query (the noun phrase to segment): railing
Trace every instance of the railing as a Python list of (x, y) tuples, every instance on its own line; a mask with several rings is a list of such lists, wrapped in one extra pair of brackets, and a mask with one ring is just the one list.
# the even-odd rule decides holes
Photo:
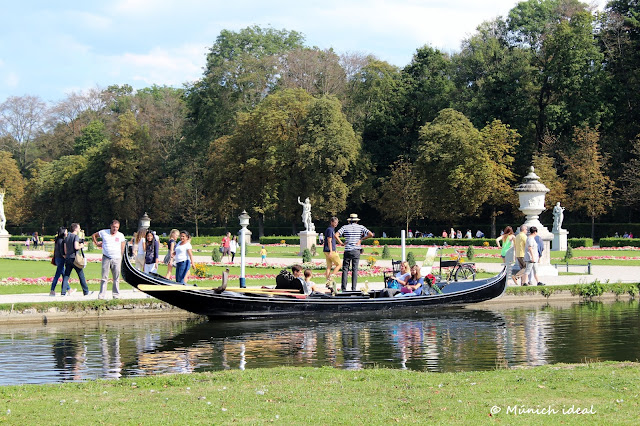
[(557, 269), (559, 269), (559, 267), (566, 267), (566, 272), (569, 272), (569, 267), (582, 267), (586, 266), (587, 268), (587, 274), (591, 276), (591, 261), (586, 264), (570, 264), (567, 262), (565, 263), (559, 263), (551, 264)]

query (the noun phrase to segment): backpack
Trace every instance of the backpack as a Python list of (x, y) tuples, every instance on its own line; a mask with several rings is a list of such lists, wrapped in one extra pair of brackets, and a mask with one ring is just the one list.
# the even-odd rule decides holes
[(302, 284), (299, 279), (295, 278), (291, 272), (287, 270), (283, 269), (276, 277), (276, 289), (283, 289), (298, 290), (301, 292), (303, 292)]

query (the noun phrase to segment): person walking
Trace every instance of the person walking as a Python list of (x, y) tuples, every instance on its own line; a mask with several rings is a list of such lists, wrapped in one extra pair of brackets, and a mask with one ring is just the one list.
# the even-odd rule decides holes
[(342, 291), (346, 291), (347, 286), (348, 272), (351, 266), (352, 274), (352, 291), (356, 291), (357, 287), (358, 271), (360, 256), (362, 248), (360, 243), (364, 240), (373, 237), (373, 233), (363, 226), (357, 223), (360, 220), (356, 214), (350, 214), (348, 220), (348, 224), (344, 226), (338, 231), (337, 236), (344, 238), (345, 251), (343, 255), (342, 274), (342, 280), (341, 287)]
[(158, 269), (159, 257), (159, 241), (155, 237), (155, 235), (152, 231), (148, 230), (145, 237), (144, 242), (144, 251), (145, 255), (144, 264), (144, 273), (157, 273)]
[(229, 245), (229, 249), (231, 257), (231, 263), (235, 263), (234, 262), (235, 255), (238, 247), (238, 241), (237, 236), (233, 236), (230, 241)]
[(222, 250), (222, 255), (223, 259), (226, 255), (227, 259), (227, 262), (229, 262), (230, 252), (230, 246), (231, 236), (230, 232), (227, 232), (225, 236), (222, 239), (222, 246), (223, 252)]
[[(106, 286), (109, 276), (109, 270), (111, 270), (112, 278), (113, 282), (112, 287), (112, 295), (113, 299), (119, 299), (119, 281), (121, 269), (121, 262), (126, 243), (126, 238), (119, 230), (120, 226), (120, 222), (114, 219), (111, 223), (109, 229), (104, 229), (94, 233), (92, 237), (95, 246), (102, 249), (102, 266), (101, 270), (102, 274), (99, 294), (97, 299), (104, 299), (106, 292)], [(97, 241), (99, 237), (102, 241)]]
[(539, 258), (538, 244), (536, 240), (537, 230), (535, 226), (529, 227), (529, 235), (526, 241), (525, 250), (525, 259), (526, 267), (525, 272), (523, 276), (523, 286), (527, 285), (529, 277), (532, 273), (537, 275), (537, 265)]
[(514, 262), (514, 250), (515, 238), (513, 230), (511, 226), (507, 226), (503, 231), (501, 236), (496, 238), (496, 242), (497, 246), (501, 249), (501, 257), (506, 268), (507, 275), (506, 279), (508, 283), (511, 280), (512, 266)]
[(63, 277), (65, 265), (65, 250), (64, 252), (65, 239), (67, 236), (67, 227), (60, 227), (54, 241), (54, 249), (53, 260), (56, 267), (56, 271), (53, 279), (51, 285), (50, 296), (55, 296), (55, 289), (57, 285), (59, 278)]
[(164, 258), (164, 262), (167, 266), (167, 273), (164, 278), (170, 279), (173, 266), (174, 262), (173, 259), (173, 255), (179, 236), (180, 232), (176, 229), (171, 229), (169, 236), (169, 240), (167, 245), (168, 247), (168, 251)]
[(338, 253), (336, 250), (336, 244), (342, 245), (342, 242), (336, 234), (335, 230), (339, 221), (336, 216), (330, 218), (330, 226), (325, 230), (324, 237), (323, 251), (326, 261), (326, 271), (325, 276), (328, 284), (332, 274), (336, 276), (340, 268), (340, 258)]
[(516, 279), (521, 278), (524, 274), (526, 266), (525, 259), (525, 248), (527, 237), (527, 225), (520, 225), (520, 232), (516, 235), (514, 244), (515, 246), (515, 252), (516, 260), (520, 269), (515, 275), (512, 275), (512, 278), (515, 285), (519, 285)]
[(84, 240), (79, 238), (80, 226), (78, 223), (72, 223), (66, 238), (64, 247), (65, 253), (65, 268), (63, 276), (61, 295), (64, 296), (68, 294), (70, 295), (74, 293), (76, 289), (71, 289), (69, 285), (69, 279), (72, 270), (75, 270), (78, 276), (84, 295), (88, 295), (89, 291), (84, 274), (83, 269), (78, 267), (74, 264), (77, 252), (84, 248)]
[(180, 231), (180, 242), (176, 244), (174, 257), (176, 272), (176, 282), (185, 284), (185, 279), (187, 276), (191, 266), (194, 263), (192, 253), (192, 246), (190, 242), (190, 236), (188, 231)]

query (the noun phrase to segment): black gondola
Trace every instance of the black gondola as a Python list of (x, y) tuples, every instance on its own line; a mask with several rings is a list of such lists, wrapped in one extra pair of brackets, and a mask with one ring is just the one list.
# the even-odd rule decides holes
[(307, 296), (299, 294), (282, 294), (282, 292), (267, 292), (253, 293), (250, 289), (233, 291), (229, 289), (205, 289), (194, 286), (182, 286), (157, 274), (151, 275), (135, 269), (131, 263), (129, 256), (125, 255), (122, 261), (122, 274), (125, 281), (134, 287), (160, 300), (190, 312), (214, 318), (254, 318), (298, 316), (302, 314), (367, 312), (403, 308), (421, 308), (432, 306), (462, 305), (486, 301), (502, 295), (506, 286), (506, 268), (492, 278), (470, 281), (452, 282), (442, 288), (442, 294), (401, 297), (381, 297), (380, 290), (373, 290), (366, 293), (358, 292), (339, 293), (335, 296), (320, 294), (314, 294)]

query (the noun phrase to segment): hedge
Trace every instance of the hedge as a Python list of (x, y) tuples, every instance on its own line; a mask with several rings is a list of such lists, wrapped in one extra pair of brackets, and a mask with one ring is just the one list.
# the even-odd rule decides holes
[(573, 248), (586, 247), (592, 247), (593, 245), (593, 240), (590, 238), (569, 238), (567, 241), (568, 245)]
[(640, 238), (635, 238), (631, 239), (627, 238), (602, 238), (599, 243), (600, 247), (626, 247), (624, 246), (640, 247)]
[[(461, 239), (427, 238), (406, 238), (406, 245), (435, 245), (442, 246), (445, 242), (447, 245), (466, 246), (472, 245), (477, 246), (483, 246), (485, 242), (489, 242), (489, 246), (496, 246), (495, 240), (491, 239)], [(280, 244), (284, 240), (286, 244), (296, 245), (300, 243), (299, 236), (269, 236), (269, 237), (260, 237), (260, 244)], [(373, 245), (377, 240), (380, 246), (387, 245), (401, 245), (401, 238), (370, 238), (362, 242), (363, 245)]]

